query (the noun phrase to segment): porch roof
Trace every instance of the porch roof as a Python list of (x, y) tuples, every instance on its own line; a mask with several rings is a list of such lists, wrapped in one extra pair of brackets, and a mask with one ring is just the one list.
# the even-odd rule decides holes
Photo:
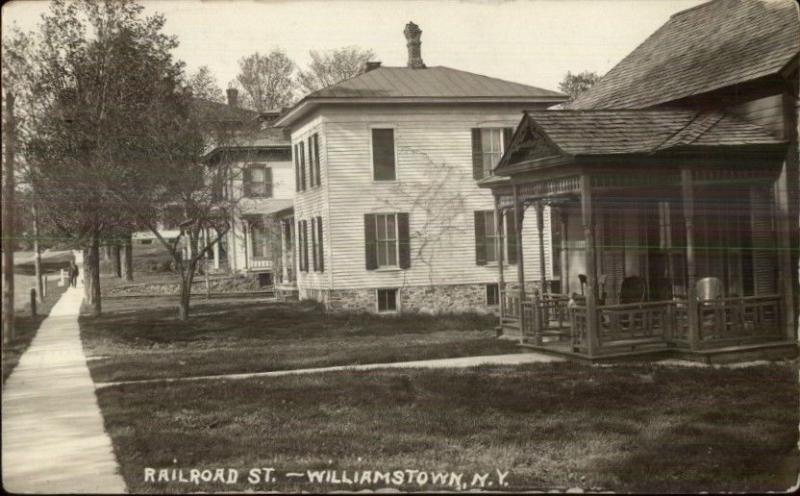
[(512, 139), (508, 150), (494, 170), (500, 176), (509, 175), (524, 165), (550, 164), (574, 161), (575, 157), (638, 154), (652, 154), (668, 151), (701, 149), (705, 152), (723, 150), (727, 147), (784, 145), (786, 141), (773, 135), (765, 129), (735, 116), (718, 111), (703, 111), (667, 108), (662, 109), (610, 110), (551, 110), (526, 112)]

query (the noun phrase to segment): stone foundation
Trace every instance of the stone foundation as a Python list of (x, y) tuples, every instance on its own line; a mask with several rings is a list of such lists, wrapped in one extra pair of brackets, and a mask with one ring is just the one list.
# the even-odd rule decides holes
[[(486, 306), (486, 284), (463, 284), (461, 285), (412, 286), (398, 288), (398, 311), (405, 313), (427, 313), (431, 314), (472, 312), (483, 313), (497, 313), (497, 306)], [(340, 289), (334, 290), (300, 289), (300, 299), (308, 299), (315, 300), (325, 305), (326, 309), (333, 311), (377, 312), (377, 292), (375, 287), (368, 289)]]

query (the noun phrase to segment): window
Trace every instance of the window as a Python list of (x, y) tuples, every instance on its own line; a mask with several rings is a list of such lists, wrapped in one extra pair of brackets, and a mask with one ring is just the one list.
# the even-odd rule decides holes
[(378, 263), (378, 267), (390, 267), (397, 266), (397, 245), (396, 216), (393, 214), (376, 215), (376, 236)]
[(269, 233), (267, 228), (260, 223), (252, 223), (250, 229), (251, 251), (251, 257), (254, 259), (267, 259), (271, 258), (271, 248), (269, 242)]
[(380, 268), (389, 268), (396, 267), (401, 269), (410, 268), (409, 218), (407, 213), (391, 213), (389, 214), (365, 214), (365, 228), (366, 262), (367, 270), (374, 270)]
[(494, 211), (474, 211), (475, 223), (476, 255), (476, 265), (482, 265), (498, 262), (497, 243), (500, 238), (495, 225)]
[(297, 222), (297, 229), (298, 243), (297, 250), (299, 271), (308, 272), (308, 242), (307, 221), (303, 220)]
[(309, 138), (309, 170), (311, 187), (320, 186), (321, 184), (320, 170), (319, 153), (319, 138), (317, 132)]
[(315, 250), (317, 263), (316, 261), (315, 269), (320, 272), (324, 272), (324, 253), (322, 217), (318, 216), (316, 219), (316, 246)]
[(397, 289), (378, 289), (377, 292), (378, 308), (378, 312), (393, 312), (397, 311)]
[(513, 133), (513, 128), (472, 128), (472, 137), (473, 175), (474, 179), (480, 179), (492, 175), (494, 168), (498, 163), (510, 141)]
[(262, 197), (267, 198), (272, 196), (272, 178), (271, 169), (264, 166), (255, 164), (247, 166), (243, 171), (243, 195), (246, 197)]
[(394, 139), (394, 129), (372, 129), (372, 152), (374, 180), (378, 181), (389, 180), (396, 180)]
[(499, 305), (499, 285), (495, 283), (491, 284), (486, 284), (486, 302), (487, 306), (495, 306)]

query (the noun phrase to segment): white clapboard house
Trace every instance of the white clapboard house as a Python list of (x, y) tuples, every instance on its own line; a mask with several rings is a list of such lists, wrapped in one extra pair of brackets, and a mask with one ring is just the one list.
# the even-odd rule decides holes
[(290, 279), (292, 262), (284, 262), (286, 254), (282, 250), (282, 226), (291, 215), (294, 192), (294, 184), (289, 137), (282, 129), (271, 126), (279, 112), (255, 112), (239, 107), (236, 89), (228, 89), (228, 105), (214, 103), (208, 112), (216, 122), (224, 121), (229, 129), (225, 139), (210, 144), (203, 160), (209, 167), (226, 166), (229, 172), (224, 194), (236, 202), (230, 229), (218, 248), (214, 247), (214, 267), (233, 273), (244, 273), (258, 277), (264, 285), (271, 285), (278, 281)]
[[(485, 311), (498, 303), (498, 261), (493, 196), (476, 184), (496, 166), (524, 109), (545, 109), (567, 99), (560, 93), (441, 66), (427, 67), (421, 57), (419, 28), (410, 22), (405, 29), (408, 51), (407, 67), (382, 67), (379, 62), (368, 63), (365, 73), (308, 95), (276, 120), (276, 125), (290, 129), (295, 173), (295, 249), (299, 297), (321, 301), (330, 309), (363, 310), (373, 312), (421, 311), (426, 312)], [(559, 270), (553, 270), (553, 262), (559, 263), (549, 246), (559, 233), (552, 233), (549, 212), (545, 212), (543, 224), (548, 247), (544, 254), (548, 282), (557, 286)], [(507, 265), (516, 263), (517, 241), (510, 230), (505, 238), (502, 257)], [(532, 281), (540, 279), (540, 265), (535, 258), (524, 269)], [(525, 221), (531, 247), (537, 231), (535, 215)], [(508, 282), (513, 283), (514, 270), (508, 270)]]

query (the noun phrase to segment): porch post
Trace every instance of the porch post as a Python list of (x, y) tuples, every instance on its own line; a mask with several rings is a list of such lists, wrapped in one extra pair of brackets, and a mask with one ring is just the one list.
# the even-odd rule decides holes
[[(220, 266), (219, 249), (219, 243), (221, 242), (221, 238), (214, 243), (212, 247), (213, 255), (213, 266), (215, 270), (219, 270)], [(215, 234), (215, 239), (217, 235)]]
[(516, 184), (512, 186), (513, 190), (513, 195), (515, 214), (515, 224), (514, 228), (516, 233), (517, 251), (517, 271), (519, 290), (519, 320), (521, 337), (519, 341), (524, 342), (525, 332), (525, 317), (523, 309), (523, 303), (525, 299), (525, 285), (523, 255), (522, 230), (524, 210), (519, 200), (519, 188)]
[(500, 322), (502, 327), (504, 315), (504, 264), (504, 228), (503, 215), (500, 206), (500, 195), (494, 195), (494, 209), (496, 236), (496, 249), (498, 264), (498, 287), (499, 309)]
[(585, 253), (585, 261), (587, 277), (586, 298), (587, 315), (586, 319), (587, 343), (589, 357), (596, 355), (598, 344), (598, 328), (597, 311), (596, 290), (597, 286), (594, 232), (594, 222), (592, 208), (592, 194), (590, 178), (587, 174), (580, 174), (582, 221), (586, 246)]
[(544, 218), (543, 213), (544, 209), (544, 205), (542, 201), (538, 201), (535, 205), (536, 211), (537, 228), (538, 232), (540, 276), (541, 292), (542, 296), (544, 294), (546, 285), (546, 266), (545, 255), (544, 232)]
[(791, 241), (790, 198), (787, 173), (788, 174), (789, 161), (784, 161), (783, 167), (775, 185), (776, 220), (779, 248), (778, 246), (779, 281), (782, 298), (782, 322), (786, 338), (791, 341), (797, 340), (796, 331), (794, 325), (794, 310), (795, 301), (793, 295), (793, 279), (797, 273), (797, 267), (792, 267), (791, 256)]
[(243, 232), (244, 264), (244, 269), (247, 270), (249, 269), (249, 245), (250, 227), (249, 220), (243, 220), (242, 227)]
[(688, 335), (690, 347), (695, 350), (699, 343), (699, 333), (698, 308), (696, 292), (696, 273), (694, 245), (694, 188), (691, 168), (681, 168), (681, 174), (682, 196), (685, 222), (686, 238), (687, 295), (688, 327)]
[(567, 241), (568, 213), (565, 207), (561, 207), (558, 212), (561, 234), (560, 246), (561, 250), (560, 254), (561, 260), (561, 272), (560, 277), (561, 279), (562, 293), (568, 295), (570, 294), (569, 280), (569, 266), (568, 268), (569, 259), (567, 249), (568, 244)]

